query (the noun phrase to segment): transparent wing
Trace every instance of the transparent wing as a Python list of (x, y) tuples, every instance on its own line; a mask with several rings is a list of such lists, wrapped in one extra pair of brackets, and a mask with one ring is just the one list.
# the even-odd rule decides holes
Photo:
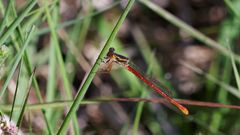
[(129, 65), (136, 70), (141, 74), (147, 79), (153, 83), (155, 85), (160, 88), (163, 92), (172, 97), (173, 96), (173, 92), (162, 83), (158, 81), (158, 80), (153, 77), (147, 75), (140, 69), (138, 69), (140, 68), (131, 62), (129, 62)]

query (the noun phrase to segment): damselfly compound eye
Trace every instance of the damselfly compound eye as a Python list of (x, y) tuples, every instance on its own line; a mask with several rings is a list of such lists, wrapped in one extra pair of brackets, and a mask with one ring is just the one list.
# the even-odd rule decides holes
[(115, 50), (115, 49), (111, 47), (110, 49), (109, 47), (109, 52), (114, 52)]

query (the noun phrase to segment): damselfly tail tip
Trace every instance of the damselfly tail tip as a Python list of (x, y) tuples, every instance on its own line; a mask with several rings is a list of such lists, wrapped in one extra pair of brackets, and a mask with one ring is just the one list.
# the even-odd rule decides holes
[(180, 104), (175, 104), (180, 111), (181, 109), (182, 113), (184, 113), (186, 115), (190, 114), (189, 113), (188, 109)]
[(181, 110), (185, 115), (189, 115), (189, 112), (187, 108), (182, 108)]

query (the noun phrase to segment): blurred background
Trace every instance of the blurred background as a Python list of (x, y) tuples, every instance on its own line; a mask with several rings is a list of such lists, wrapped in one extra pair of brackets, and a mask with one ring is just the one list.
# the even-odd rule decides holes
[[(239, 35), (240, 21), (240, 1), (236, 0), (162, 0), (140, 1), (136, 0), (111, 46), (115, 48), (116, 52), (130, 58), (137, 68), (148, 75), (151, 80), (157, 80), (170, 89), (172, 97), (179, 99), (212, 102), (235, 105), (239, 105), (240, 92), (238, 88), (238, 73), (239, 61), (229, 52), (239, 53), (240, 41)], [(86, 74), (92, 67), (127, 4), (128, 0), (50, 0), (48, 7), (52, 21), (50, 21), (44, 9), (45, 3), (39, 0), (13, 33), (5, 42), (5, 48), (1, 47), (0, 68), (0, 88), (2, 88), (12, 66), (13, 59), (21, 44), (18, 34), (22, 31), (23, 38), (33, 24), (37, 27), (26, 50), (31, 65), (36, 68), (37, 82), (44, 102), (51, 102), (27, 108), (21, 130), (26, 133), (32, 132), (34, 134), (48, 134), (40, 108), (46, 108), (46, 114), (54, 132), (58, 130)], [(200, 135), (205, 134), (240, 135), (239, 110), (233, 109), (208, 107), (207, 105), (197, 106), (184, 105), (189, 109), (190, 115), (186, 117), (176, 108), (168, 103), (144, 102), (134, 102), (130, 99), (125, 102), (121, 102), (114, 98), (135, 98), (158, 99), (163, 98), (145, 85), (137, 78), (124, 68), (120, 67), (109, 72), (105, 72), (99, 69), (76, 113), (76, 123), (71, 125), (67, 134), (100, 135), (114, 135), (118, 134), (125, 135), (135, 134), (142, 135)], [(19, 65), (7, 88), (7, 92), (1, 100), (1, 110), (9, 114), (16, 85), (20, 91), (17, 95), (16, 104), (22, 105), (24, 93), (27, 89), (29, 78), (26, 67), (22, 61), (22, 70)], [(208, 39), (201, 40), (185, 28), (180, 28), (171, 21), (165, 19), (165, 13), (161, 14), (154, 10), (154, 6), (167, 11), (184, 22), (189, 26), (206, 35)], [(15, 0), (8, 15), (9, 21), (0, 21), (7, 25), (2, 31), (2, 36), (12, 22), (25, 8), (29, 2), (24, 0)], [(33, 86), (27, 104), (34, 104), (39, 103)], [(0, 1), (1, 20), (3, 20), (9, 0)], [(208, 38), (215, 40), (224, 50), (213, 48)], [(49, 21), (54, 26), (55, 34), (49, 27)], [(15, 111), (15, 117), (20, 113)], [(228, 50), (227, 55), (223, 51)]]

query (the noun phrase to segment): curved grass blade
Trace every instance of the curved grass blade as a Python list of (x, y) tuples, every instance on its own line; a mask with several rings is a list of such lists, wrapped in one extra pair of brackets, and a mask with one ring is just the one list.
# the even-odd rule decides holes
[(22, 48), (16, 56), (15, 61), (13, 65), (11, 71), (10, 69), (10, 73), (9, 73), (5, 82), (1, 91), (0, 92), (0, 99), (2, 99), (3, 94), (4, 94), (9, 83), (17, 67), (17, 66), (21, 59), (23, 55), (25, 50), (29, 44), (29, 42), (33, 34), (35, 27), (36, 26), (32, 26), (32, 27), (28, 35), (27, 36), (26, 40)]
[(120, 28), (120, 27), (125, 19), (132, 6), (133, 5), (135, 0), (129, 0), (129, 1), (124, 11), (117, 22), (107, 41), (97, 59), (95, 63), (90, 71), (85, 78), (79, 89), (74, 101), (69, 111), (60, 128), (57, 134), (60, 135), (60, 134), (64, 134), (68, 126), (72, 116), (74, 115), (85, 94), (86, 93), (88, 88), (94, 77), (100, 65), (97, 63), (100, 63), (100, 59), (104, 57), (110, 47), (111, 44)]

